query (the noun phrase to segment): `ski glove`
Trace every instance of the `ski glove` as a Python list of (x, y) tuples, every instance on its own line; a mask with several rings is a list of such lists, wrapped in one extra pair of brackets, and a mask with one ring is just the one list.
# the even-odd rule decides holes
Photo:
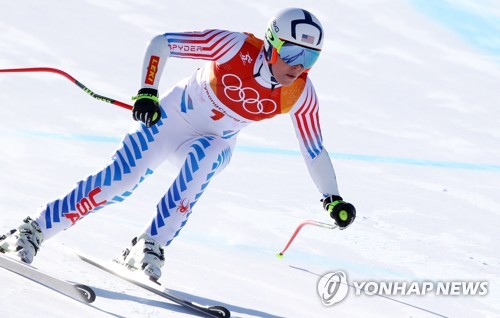
[(342, 197), (334, 195), (330, 195), (322, 200), (323, 206), (326, 211), (339, 227), (342, 230), (348, 227), (354, 220), (356, 216), (356, 211), (355, 207), (351, 204), (343, 201)]
[(132, 98), (135, 101), (132, 112), (134, 120), (143, 122), (148, 128), (156, 124), (161, 118), (161, 112), (159, 104), (158, 96), (158, 92), (156, 89), (148, 88), (143, 88), (139, 90), (137, 95)]

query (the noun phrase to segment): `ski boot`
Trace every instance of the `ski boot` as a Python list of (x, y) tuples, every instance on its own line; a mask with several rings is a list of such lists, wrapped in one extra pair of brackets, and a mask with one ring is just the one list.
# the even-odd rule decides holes
[(18, 257), (22, 261), (26, 263), (31, 264), (35, 255), (36, 255), (44, 238), (43, 234), (40, 227), (37, 222), (28, 217), (27, 217), (17, 229), (13, 229), (0, 237), (0, 252), (12, 254)]
[(121, 260), (118, 262), (130, 269), (136, 271), (142, 271), (152, 282), (157, 282), (161, 275), (161, 268), (163, 267), (165, 259), (164, 256), (164, 249), (159, 243), (147, 235), (143, 233), (140, 237), (135, 237), (132, 241), (132, 246), (131, 246), (123, 251)]

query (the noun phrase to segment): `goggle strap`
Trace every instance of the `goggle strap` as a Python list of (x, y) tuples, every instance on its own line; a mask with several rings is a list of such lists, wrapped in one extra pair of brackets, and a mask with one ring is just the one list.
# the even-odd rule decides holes
[(277, 53), (279, 54), (280, 51), (282, 47), (285, 43), (285, 41), (284, 41), (280, 39), (279, 38), (280, 42), (276, 48)]
[(267, 36), (267, 39), (271, 46), (277, 49), (278, 53), (282, 46), (284, 45), (285, 41), (284, 41), (278, 37), (278, 35), (270, 28), (268, 28), (268, 32), (271, 33), (271, 37)]

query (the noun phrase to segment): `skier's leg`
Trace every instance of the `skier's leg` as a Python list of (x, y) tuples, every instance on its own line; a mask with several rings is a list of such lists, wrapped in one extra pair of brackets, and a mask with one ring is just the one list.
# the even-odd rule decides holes
[(29, 264), (38, 250), (41, 242), (70, 227), (89, 214), (113, 203), (122, 201), (129, 196), (142, 180), (150, 174), (159, 163), (158, 158), (150, 154), (154, 146), (154, 141), (149, 141), (147, 135), (152, 133), (143, 126), (139, 126), (137, 130), (126, 135), (120, 147), (113, 156), (111, 162), (100, 171), (76, 183), (75, 187), (66, 194), (42, 207), (37, 217), (25, 220), (17, 230), (4, 237), (0, 237), (0, 248), (14, 253), (19, 249), (19, 257)]
[(153, 135), (151, 129), (147, 129), (144, 125), (138, 125), (136, 130), (126, 135), (120, 147), (112, 157), (111, 162), (98, 172), (76, 183), (75, 187), (66, 194), (44, 206), (35, 221), (40, 225), (45, 239), (49, 238), (73, 225), (91, 212), (97, 211), (108, 205), (122, 201), (132, 194), (133, 190), (149, 175), (153, 173), (153, 171), (162, 160), (154, 152), (154, 140), (147, 137)]
[(142, 235), (134, 239), (130, 248), (125, 250), (124, 257), (124, 263), (131, 267), (144, 270), (147, 275), (158, 280), (161, 274), (161, 268), (164, 262), (162, 246), (169, 245), (186, 223), (193, 207), (199, 199), (213, 177), (225, 168), (230, 160), (234, 145), (234, 140), (227, 140), (220, 137), (210, 136), (202, 136), (193, 140), (178, 151), (185, 159), (178, 175), (165, 195), (157, 205), (155, 216)]

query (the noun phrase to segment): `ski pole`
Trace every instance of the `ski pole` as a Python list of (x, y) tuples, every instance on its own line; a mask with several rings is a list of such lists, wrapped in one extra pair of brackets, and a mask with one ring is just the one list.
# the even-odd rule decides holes
[(330, 229), (334, 229), (338, 228), (338, 225), (334, 225), (320, 222), (312, 220), (307, 220), (303, 222), (296, 228), (296, 229), (291, 237), (283, 250), (276, 255), (279, 259), (283, 258), (285, 252), (289, 247), (295, 238), (302, 228), (306, 225), (312, 225), (323, 228)]
[(63, 76), (75, 84), (85, 92), (94, 98), (98, 100), (106, 102), (126, 109), (132, 110), (133, 107), (131, 105), (100, 95), (95, 93), (87, 87), (73, 77), (67, 73), (61, 70), (56, 68), (44, 67), (34, 67), (32, 68), (22, 68), (4, 69), (0, 69), (0, 73), (10, 73), (33, 72), (49, 72), (58, 74)]

